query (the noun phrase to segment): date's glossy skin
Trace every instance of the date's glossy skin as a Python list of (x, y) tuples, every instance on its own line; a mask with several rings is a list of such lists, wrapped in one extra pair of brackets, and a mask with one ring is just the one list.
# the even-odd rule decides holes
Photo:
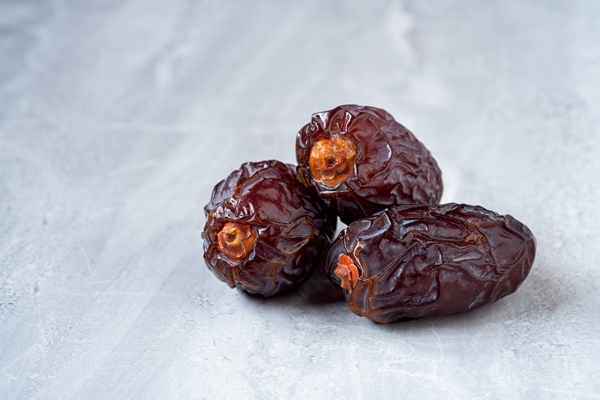
[(503, 216), (480, 207), (450, 203), (442, 205), (423, 206), (417, 205), (397, 206), (370, 217), (358, 220), (342, 231), (329, 250), (326, 261), (326, 271), (331, 281), (343, 288), (350, 309), (355, 313), (380, 323), (387, 323), (417, 318), (463, 312), (489, 304), (515, 292), (527, 276), (534, 262), (536, 243), (534, 236), (526, 226), (509, 215)]
[(221, 280), (229, 285), (253, 294), (259, 294), (266, 297), (290, 291), (302, 284), (309, 277), (326, 248), (335, 229), (335, 217), (315, 194), (298, 182), (295, 167), (275, 160), (246, 163), (215, 186), (210, 202), (204, 207), (207, 220), (202, 236), (204, 240), (204, 258), (209, 269)]
[(302, 128), (297, 135), (296, 146), (296, 156), (299, 167), (298, 174), (302, 184), (316, 188), (320, 196), (332, 200), (343, 223), (348, 224), (356, 219), (369, 216), (390, 206), (404, 204), (433, 204), (439, 202), (443, 189), (440, 169), (431, 154), (415, 136), (384, 110), (373, 107), (353, 105), (343, 105), (332, 110), (313, 114), (311, 122)]

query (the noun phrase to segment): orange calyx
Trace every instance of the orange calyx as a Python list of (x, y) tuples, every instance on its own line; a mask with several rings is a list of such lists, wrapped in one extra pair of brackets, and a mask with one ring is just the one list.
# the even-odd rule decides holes
[(347, 179), (352, 173), (356, 156), (356, 147), (350, 140), (344, 137), (335, 136), (330, 139), (321, 139), (314, 144), (311, 150), (309, 161), (311, 174), (314, 179), (328, 186), (332, 187)]
[(358, 282), (359, 276), (359, 272), (352, 259), (348, 255), (344, 254), (340, 254), (334, 273), (341, 281), (341, 287), (347, 290), (351, 293)]
[(218, 244), (221, 252), (230, 258), (237, 261), (246, 258), (253, 249), (257, 234), (249, 225), (242, 223), (237, 223), (227, 222), (218, 234)]

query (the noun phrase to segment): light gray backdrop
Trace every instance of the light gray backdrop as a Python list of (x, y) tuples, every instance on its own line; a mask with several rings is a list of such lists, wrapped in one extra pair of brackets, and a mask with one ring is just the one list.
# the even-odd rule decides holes
[[(599, 202), (600, 140), (600, 1), (236, 1), (150, 1), (0, 0), (0, 399), (401, 399), (535, 399), (600, 398)], [(384, 107), (418, 136), (434, 154), (444, 172), (445, 200), (476, 204), (522, 219), (538, 237), (538, 256), (530, 276), (517, 293), (493, 305), (465, 314), (382, 326), (355, 315), (316, 277), (294, 295), (268, 300), (253, 299), (225, 286), (203, 264), (200, 234), (204, 223), (203, 209), (215, 184), (244, 161), (275, 158), (294, 163), (295, 134), (312, 114), (347, 102)]]

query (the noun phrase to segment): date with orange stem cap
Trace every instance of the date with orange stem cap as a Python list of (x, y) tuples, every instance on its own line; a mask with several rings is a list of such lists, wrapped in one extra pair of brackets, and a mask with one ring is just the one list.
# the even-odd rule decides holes
[(202, 234), (204, 241), (204, 258), (208, 267), (217, 278), (238, 289), (267, 297), (291, 291), (306, 281), (317, 265), (321, 254), (325, 252), (335, 229), (336, 216), (324, 202), (311, 190), (298, 181), (295, 167), (275, 160), (245, 163), (214, 187), (210, 202), (204, 207), (207, 221)]
[(342, 288), (350, 309), (355, 313), (380, 323), (385, 323), (468, 311), (494, 302), (515, 292), (526, 278), (534, 262), (536, 247), (535, 237), (526, 226), (509, 215), (502, 215), (478, 206), (451, 203), (440, 205), (413, 205), (395, 206), (372, 216), (357, 220), (340, 233), (329, 249), (326, 259), (326, 271), (331, 281)]
[(331, 201), (342, 221), (348, 224), (356, 219), (368, 216), (391, 206), (405, 204), (434, 204), (439, 202), (443, 189), (440, 169), (428, 149), (408, 130), (383, 109), (368, 106), (344, 105), (331, 110), (313, 114), (311, 121), (298, 132), (296, 140), (296, 155), (299, 179), (306, 186), (313, 187), (321, 197)]

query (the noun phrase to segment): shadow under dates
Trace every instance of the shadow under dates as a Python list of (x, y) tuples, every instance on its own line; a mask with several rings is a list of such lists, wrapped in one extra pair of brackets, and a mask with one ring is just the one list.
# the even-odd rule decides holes
[(292, 292), (267, 298), (259, 295), (254, 295), (241, 291), (247, 298), (253, 301), (262, 301), (275, 304), (284, 302), (289, 303), (292, 299), (304, 306), (313, 306), (328, 305), (332, 303), (345, 303), (343, 293), (341, 289), (330, 282), (322, 268), (318, 268), (306, 282), (296, 290)]

